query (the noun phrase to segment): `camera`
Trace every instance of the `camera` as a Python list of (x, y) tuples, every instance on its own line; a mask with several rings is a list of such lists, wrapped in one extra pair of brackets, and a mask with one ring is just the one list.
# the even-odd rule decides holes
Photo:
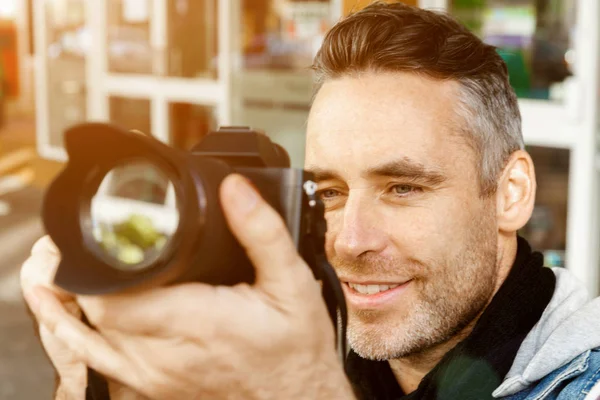
[(72, 293), (95, 295), (190, 281), (197, 281), (215, 285), (231, 285), (254, 282), (254, 269), (241, 246), (229, 230), (217, 196), (220, 184), (228, 174), (239, 173), (246, 177), (270, 205), (282, 216), (299, 253), (312, 269), (318, 279), (324, 279), (324, 244), (326, 229), (323, 207), (316, 195), (316, 186), (308, 172), (291, 168), (287, 152), (264, 134), (245, 127), (223, 127), (206, 135), (203, 140), (189, 151), (172, 148), (152, 136), (103, 123), (84, 123), (65, 131), (65, 144), (69, 159), (68, 164), (47, 190), (43, 205), (43, 221), (47, 231), (61, 252), (62, 258), (55, 276), (55, 284)]
[[(311, 174), (303, 170), (290, 168), (290, 161), (286, 151), (263, 134), (246, 127), (224, 127), (208, 134), (189, 151), (173, 148), (151, 136), (104, 123), (83, 123), (65, 131), (65, 147), (70, 160), (48, 189), (43, 200), (42, 219), (46, 230), (60, 251), (61, 258), (54, 280), (56, 285), (71, 293), (91, 295), (99, 295), (193, 281), (216, 285), (231, 285), (255, 282), (255, 271), (244, 250), (230, 231), (221, 208), (218, 194), (220, 184), (228, 174), (237, 173), (246, 177), (270, 205), (282, 216), (298, 251), (322, 285), (322, 295), (336, 332), (336, 344), (341, 360), (345, 366), (347, 312), (343, 291), (334, 271), (327, 261), (324, 248), (326, 229), (323, 204), (318, 198)], [(93, 370), (88, 369), (87, 398), (106, 398), (108, 391), (107, 382)]]

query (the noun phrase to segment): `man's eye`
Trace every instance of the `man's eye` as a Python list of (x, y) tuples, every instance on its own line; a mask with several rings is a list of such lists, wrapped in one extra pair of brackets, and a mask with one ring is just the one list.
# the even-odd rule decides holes
[(398, 195), (404, 196), (409, 194), (412, 192), (417, 191), (417, 187), (406, 184), (400, 184), (398, 185), (394, 185), (391, 189), (393, 194)]
[(319, 191), (318, 194), (322, 200), (326, 200), (334, 198), (339, 194), (338, 191), (337, 191), (333, 189), (326, 189)]

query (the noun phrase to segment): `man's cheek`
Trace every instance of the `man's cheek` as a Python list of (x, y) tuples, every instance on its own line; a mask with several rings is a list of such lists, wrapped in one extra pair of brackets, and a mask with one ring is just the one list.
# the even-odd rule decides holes
[(435, 265), (442, 259), (453, 256), (458, 251), (462, 251), (463, 247), (462, 245), (468, 231), (467, 226), (470, 224), (477, 223), (474, 216), (466, 216), (465, 210), (450, 205), (439, 210), (435, 210), (430, 213), (427, 218), (427, 230), (423, 230), (419, 240), (419, 246), (423, 249), (427, 249), (427, 258), (431, 258)]
[(457, 234), (464, 230), (464, 222), (466, 218), (466, 212), (469, 206), (465, 204), (457, 204), (450, 202), (448, 202), (431, 209), (427, 216), (430, 229), (430, 231), (434, 232), (441, 238), (451, 235)]
[(387, 225), (387, 229), (395, 237), (396, 241), (400, 241), (404, 246), (408, 245), (411, 248), (418, 248), (425, 249), (431, 245), (432, 239), (439, 231), (440, 226), (438, 225), (437, 217), (428, 210), (417, 209), (413, 208), (404, 210), (394, 217), (387, 218), (385, 222)]

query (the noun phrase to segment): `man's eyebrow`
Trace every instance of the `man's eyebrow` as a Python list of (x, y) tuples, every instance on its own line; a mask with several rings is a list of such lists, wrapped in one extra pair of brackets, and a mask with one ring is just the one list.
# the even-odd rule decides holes
[(429, 168), (419, 162), (406, 158), (384, 163), (367, 169), (363, 175), (368, 178), (377, 177), (383, 177), (406, 178), (422, 182), (433, 185), (438, 185), (447, 180), (446, 176), (436, 168)]
[[(386, 177), (401, 178), (405, 178), (416, 181), (420, 181), (427, 184), (434, 185), (438, 185), (447, 180), (446, 176), (439, 170), (425, 167), (422, 163), (417, 162), (407, 158), (400, 159), (371, 167), (364, 172), (363, 176), (367, 178)], [(340, 174), (333, 170), (315, 166), (306, 166), (305, 170), (312, 173), (316, 182), (328, 180), (343, 180)]]
[(308, 166), (304, 169), (313, 175), (316, 182), (328, 180), (341, 180), (341, 176), (336, 172), (332, 170), (314, 166)]

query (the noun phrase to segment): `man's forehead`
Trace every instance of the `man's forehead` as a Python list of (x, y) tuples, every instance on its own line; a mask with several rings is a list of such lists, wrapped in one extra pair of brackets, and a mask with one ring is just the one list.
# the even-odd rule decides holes
[(441, 84), (428, 79), (415, 78), (412, 74), (382, 74), (354, 78), (345, 78), (325, 83), (316, 97), (309, 118), (307, 126), (306, 161), (307, 165), (325, 164), (346, 164), (350, 162), (362, 165), (372, 164), (371, 160), (392, 160), (404, 157), (426, 164), (428, 160), (446, 157), (449, 150), (458, 143), (452, 131), (455, 117), (454, 106), (456, 99), (454, 91), (447, 88), (440, 89)]
[(309, 117), (309, 122), (313, 120), (320, 121), (339, 113), (345, 114), (346, 120), (350, 122), (367, 114), (373, 118), (380, 117), (393, 120), (407, 120), (410, 115), (420, 118), (434, 118), (438, 115), (442, 117), (446, 114), (450, 115), (454, 110), (454, 106), (459, 99), (460, 89), (458, 82), (449, 80), (443, 81), (421, 76), (413, 73), (397, 72), (370, 72), (354, 76), (346, 76), (326, 81), (321, 87), (315, 97)]

